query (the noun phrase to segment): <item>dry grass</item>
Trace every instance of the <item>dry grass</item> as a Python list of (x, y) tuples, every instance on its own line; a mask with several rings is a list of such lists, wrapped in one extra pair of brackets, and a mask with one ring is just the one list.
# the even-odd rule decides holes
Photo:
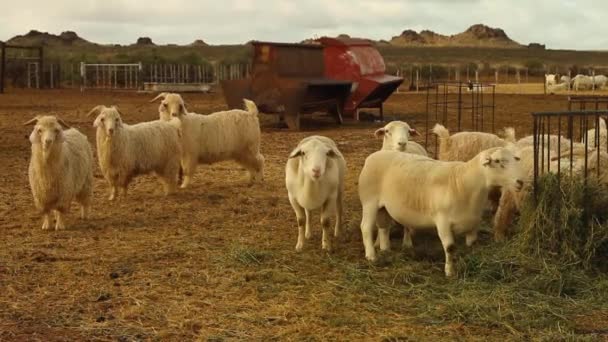
[[(575, 339), (599, 339), (606, 336), (608, 310), (600, 303), (608, 287), (604, 276), (591, 278), (587, 270), (576, 267), (541, 270), (521, 268), (521, 260), (509, 256), (507, 246), (493, 244), (486, 233), (472, 252), (461, 248), (460, 277), (454, 281), (443, 278), (443, 254), (437, 238), (432, 234), (415, 238), (416, 253), (401, 253), (396, 240), (393, 253), (385, 255), (377, 266), (365, 262), (359, 232), (360, 206), (356, 193), (356, 179), (366, 156), (382, 144), (371, 136), (378, 123), (338, 127), (324, 120), (320, 128), (303, 132), (288, 132), (272, 128), (273, 118), (265, 117), (262, 149), (267, 161), (266, 183), (247, 187), (243, 170), (228, 162), (199, 168), (192, 188), (164, 199), (155, 178), (139, 177), (126, 200), (110, 204), (105, 200), (107, 186), (97, 173), (92, 220), (77, 221), (74, 209), (68, 220), (69, 230), (57, 232), (40, 231), (40, 217), (34, 212), (27, 182), (28, 130), (18, 124), (36, 113), (59, 113), (93, 140), (94, 132), (84, 113), (97, 104), (119, 103), (128, 123), (154, 119), (157, 105), (148, 103), (149, 95), (126, 93), (88, 93), (49, 91), (13, 93), (0, 96), (0, 159), (4, 177), (0, 178), (0, 340), (93, 340), (97, 341), (168, 340), (384, 340), (388, 341), (464, 339), (468, 340)], [(317, 214), (312, 237), (301, 254), (295, 253), (296, 222), (284, 190), (284, 164), (287, 153), (301, 138), (311, 134), (323, 134), (337, 140), (349, 166), (346, 182), (346, 234), (336, 242), (336, 252), (322, 253)], [(530, 111), (564, 108), (564, 99), (557, 97), (499, 95), (498, 127), (513, 123), (522, 132), (528, 125)], [(424, 95), (395, 95), (387, 105), (387, 115), (401, 117), (421, 128), (423, 121)], [(219, 96), (187, 94), (186, 98), (192, 110), (204, 112), (225, 108)]]

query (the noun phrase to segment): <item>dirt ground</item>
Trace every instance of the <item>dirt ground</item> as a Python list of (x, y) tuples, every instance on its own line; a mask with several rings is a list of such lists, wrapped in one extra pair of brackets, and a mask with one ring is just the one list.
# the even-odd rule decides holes
[[(46, 91), (11, 91), (0, 96), (0, 163), (3, 176), (0, 183), (0, 340), (63, 340), (269, 340), (328, 340), (505, 339), (505, 331), (473, 323), (450, 321), (428, 323), (417, 319), (417, 313), (408, 303), (408, 298), (395, 298), (389, 303), (365, 291), (351, 291), (349, 286), (364, 269), (369, 278), (392, 272), (408, 273), (408, 268), (373, 268), (365, 263), (359, 230), (360, 206), (356, 192), (356, 180), (366, 156), (381, 147), (381, 141), (373, 139), (373, 131), (382, 124), (375, 122), (338, 126), (322, 118), (316, 126), (306, 119), (304, 132), (292, 132), (277, 128), (273, 117), (264, 116), (262, 151), (266, 159), (265, 182), (247, 187), (244, 170), (231, 162), (199, 167), (192, 187), (169, 197), (163, 197), (159, 182), (151, 176), (141, 176), (130, 186), (128, 198), (113, 204), (106, 200), (108, 188), (96, 165), (92, 217), (86, 221), (78, 220), (75, 205), (67, 219), (68, 229), (64, 231), (41, 231), (41, 216), (35, 211), (27, 179), (30, 144), (27, 138), (31, 129), (20, 124), (39, 114), (57, 114), (85, 133), (94, 145), (93, 119), (84, 115), (97, 104), (117, 104), (125, 114), (123, 118), (128, 124), (157, 118), (157, 104), (149, 103), (151, 94), (50, 90)], [(336, 241), (334, 253), (328, 254), (321, 250), (320, 224), (314, 219), (313, 236), (298, 255), (294, 250), (297, 233), (295, 216), (288, 202), (284, 182), (284, 167), (288, 153), (300, 139), (313, 134), (326, 135), (337, 142), (348, 163), (345, 206), (345, 236)], [(531, 133), (531, 111), (565, 110), (566, 96), (508, 95), (496, 95), (495, 127), (513, 125), (520, 137)], [(386, 105), (386, 117), (405, 119), (425, 134), (425, 94), (395, 94)], [(185, 94), (189, 111), (207, 113), (225, 108), (223, 100), (218, 94)], [(429, 259), (411, 261), (431, 273), (442, 274), (443, 257), (439, 254)], [(581, 322), (593, 321), (588, 317), (582, 317)], [(600, 313), (606, 323), (606, 313)]]

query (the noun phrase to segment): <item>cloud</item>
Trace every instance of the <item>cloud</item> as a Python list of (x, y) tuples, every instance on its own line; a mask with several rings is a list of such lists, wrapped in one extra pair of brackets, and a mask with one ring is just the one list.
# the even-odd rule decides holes
[(608, 38), (602, 31), (608, 7), (608, 2), (560, 0), (503, 0), (335, 0), (331, 1), (313, 0), (301, 1), (289, 0), (176, 0), (163, 2), (135, 0), (27, 0), (14, 2), (3, 8), (3, 14), (0, 18), (0, 39), (6, 39), (33, 29), (57, 33), (70, 29), (89, 40), (102, 43), (133, 43), (139, 36), (149, 36), (157, 43), (188, 43), (198, 38), (214, 44), (242, 43), (252, 39), (282, 41), (297, 41), (317, 35), (334, 35), (342, 33), (375, 39), (388, 39), (406, 29), (428, 29), (445, 34), (455, 34), (478, 22), (502, 28), (514, 39), (522, 43), (536, 42), (545, 43), (551, 48), (602, 49), (606, 47)]

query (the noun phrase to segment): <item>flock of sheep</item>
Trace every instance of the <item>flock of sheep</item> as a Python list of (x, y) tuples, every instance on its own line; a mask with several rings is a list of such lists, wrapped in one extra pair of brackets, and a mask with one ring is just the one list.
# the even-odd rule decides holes
[[(531, 136), (516, 141), (514, 129), (507, 128), (503, 138), (493, 134), (478, 132), (461, 132), (452, 135), (439, 123), (433, 129), (439, 140), (438, 161), (429, 157), (425, 148), (410, 139), (417, 131), (403, 121), (394, 121), (375, 131), (376, 137), (383, 139), (382, 149), (367, 157), (358, 181), (358, 192), (362, 207), (361, 231), (366, 258), (371, 261), (377, 260), (376, 247), (385, 252), (390, 249), (389, 230), (400, 225), (404, 231), (403, 248), (412, 248), (412, 238), (420, 229), (436, 229), (445, 253), (445, 274), (450, 277), (456, 274), (454, 262), (454, 234), (465, 234), (467, 247), (475, 242), (483, 212), (488, 209), (495, 213), (494, 221), (495, 239), (500, 240), (506, 237), (507, 230), (530, 188), (529, 184), (533, 173), (533, 141)], [(129, 183), (136, 175), (152, 173), (157, 175), (168, 195), (178, 187), (180, 169), (183, 173), (182, 189), (190, 184), (197, 165), (233, 159), (248, 171), (251, 183), (263, 181), (264, 158), (260, 153), (261, 136), (257, 106), (251, 101), (245, 99), (245, 110), (231, 110), (204, 115), (188, 112), (180, 94), (162, 93), (151, 101), (161, 100), (158, 120), (131, 125), (123, 123), (118, 107), (96, 106), (88, 115), (95, 115), (97, 157), (101, 171), (110, 188), (109, 201), (126, 194)], [(42, 229), (49, 229), (54, 213), (56, 230), (65, 228), (64, 216), (73, 200), (81, 205), (81, 218), (87, 218), (92, 196), (94, 159), (91, 147), (85, 136), (59, 118), (52, 116), (39, 116), (25, 123), (35, 125), (30, 137), (32, 151), (29, 169), (29, 179), (36, 208), (44, 215)], [(301, 252), (305, 242), (311, 235), (311, 211), (321, 209), (322, 248), (329, 251), (332, 247), (331, 220), (335, 216), (333, 236), (339, 236), (342, 223), (346, 162), (336, 143), (327, 137), (309, 136), (299, 142), (287, 157), (285, 179), (288, 197), (296, 215), (298, 230), (296, 250)], [(561, 136), (562, 145), (574, 147), (557, 155), (557, 143), (550, 144), (554, 149), (545, 151), (552, 161), (568, 168), (571, 154), (575, 173), (597, 168), (600, 163), (608, 163), (606, 149), (607, 131), (605, 123), (602, 119), (599, 131), (589, 130), (587, 146), (581, 143), (570, 143)], [(598, 158), (584, 158), (585, 154), (599, 148)], [(600, 176), (600, 181), (608, 183), (608, 173)], [(548, 135), (541, 138), (553, 141), (559, 137)]]
[(608, 83), (608, 78), (604, 75), (598, 75), (590, 76), (579, 74), (572, 78), (566, 75), (549, 74), (545, 74), (545, 83), (546, 87), (549, 92), (560, 91), (575, 90), (575, 91), (603, 89)]

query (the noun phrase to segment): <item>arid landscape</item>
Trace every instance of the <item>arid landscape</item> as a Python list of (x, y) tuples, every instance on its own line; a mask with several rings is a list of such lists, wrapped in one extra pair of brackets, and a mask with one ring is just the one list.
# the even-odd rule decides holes
[[(31, 128), (20, 125), (37, 114), (56, 114), (86, 134), (94, 146), (95, 132), (86, 113), (97, 104), (118, 104), (128, 124), (156, 119), (158, 104), (148, 102), (153, 94), (59, 90), (32, 91), (14, 90), (0, 96), (0, 163), (4, 174), (0, 181), (0, 340), (25, 341), (71, 341), (298, 340), (314, 341), (337, 340), (409, 341), (414, 340), (605, 340), (608, 336), (608, 309), (602, 299), (608, 291), (608, 280), (599, 276), (592, 295), (554, 296), (540, 289), (513, 291), (508, 282), (499, 282), (476, 275), (473, 265), (479, 256), (500, 247), (487, 231), (472, 250), (461, 248), (458, 279), (449, 280), (443, 276), (443, 253), (436, 235), (415, 237), (416, 253), (402, 253), (398, 239), (393, 240), (393, 251), (378, 265), (365, 261), (359, 226), (361, 214), (356, 181), (366, 156), (380, 148), (381, 141), (375, 139), (372, 132), (383, 124), (347, 122), (340, 127), (320, 116), (314, 125), (306, 121), (304, 131), (294, 132), (276, 128), (276, 117), (263, 115), (262, 152), (266, 159), (265, 182), (247, 186), (244, 170), (230, 162), (199, 167), (192, 187), (165, 198), (161, 193), (158, 181), (151, 176), (139, 177), (131, 187), (128, 197), (114, 203), (107, 202), (108, 187), (96, 166), (92, 218), (81, 222), (74, 206), (64, 231), (41, 231), (41, 218), (34, 208), (26, 174), (31, 147), (27, 138)], [(300, 254), (294, 251), (297, 233), (296, 219), (287, 199), (284, 181), (284, 167), (288, 154), (301, 138), (313, 134), (321, 134), (335, 139), (348, 164), (345, 206), (345, 234), (335, 242), (335, 251), (329, 254), (321, 250), (320, 225), (315, 218), (312, 236)], [(496, 128), (512, 125), (520, 138), (531, 133), (531, 111), (560, 110), (567, 106), (566, 96), (498, 94), (496, 98)], [(425, 94), (402, 93), (393, 95), (386, 104), (386, 116), (407, 121), (425, 134)], [(190, 111), (208, 113), (226, 108), (221, 94), (185, 94)]]

